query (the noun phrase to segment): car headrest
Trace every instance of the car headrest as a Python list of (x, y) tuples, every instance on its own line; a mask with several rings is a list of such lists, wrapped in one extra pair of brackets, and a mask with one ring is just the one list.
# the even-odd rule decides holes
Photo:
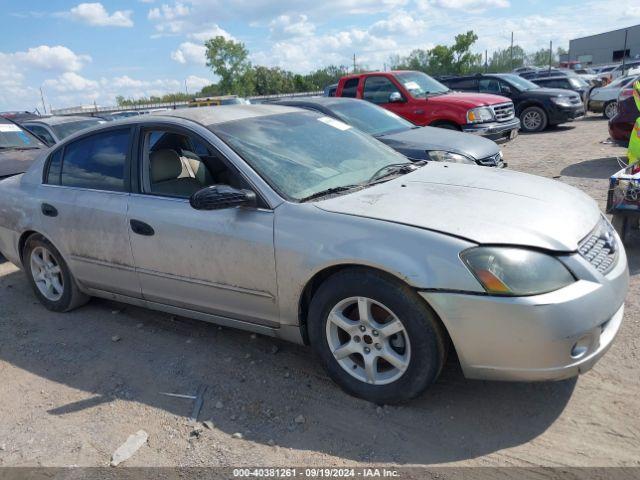
[(182, 174), (182, 163), (178, 154), (175, 150), (167, 149), (161, 149), (151, 153), (150, 157), (151, 171), (151, 182), (156, 183), (176, 179)]

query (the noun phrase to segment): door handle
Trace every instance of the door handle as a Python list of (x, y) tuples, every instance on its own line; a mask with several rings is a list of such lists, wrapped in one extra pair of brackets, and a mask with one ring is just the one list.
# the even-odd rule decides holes
[(49, 204), (45, 203), (44, 202), (41, 206), (41, 210), (44, 215), (47, 216), (51, 217), (55, 217), (59, 214), (58, 213), (57, 209), (53, 206)]
[(153, 236), (155, 233), (154, 229), (149, 225), (139, 220), (131, 219), (130, 221), (130, 225), (133, 232), (139, 235), (148, 236)]

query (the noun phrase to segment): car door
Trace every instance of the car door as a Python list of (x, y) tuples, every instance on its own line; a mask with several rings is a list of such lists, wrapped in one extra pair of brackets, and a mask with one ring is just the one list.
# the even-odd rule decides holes
[(131, 127), (120, 127), (86, 135), (53, 151), (48, 160), (43, 184), (39, 186), (38, 196), (41, 200), (39, 224), (40, 230), (62, 253), (77, 281), (88, 288), (134, 297), (141, 297), (140, 287), (134, 267), (126, 215), (129, 192), (129, 163), (131, 144)]
[[(390, 78), (380, 75), (367, 76), (364, 80), (363, 93), (363, 99), (371, 102), (393, 112), (402, 117), (412, 122), (419, 121), (419, 118), (424, 114), (424, 110), (420, 113), (400, 89)], [(397, 101), (390, 101), (392, 94), (397, 96)]]
[[(261, 204), (257, 206), (206, 211), (196, 210), (190, 205), (189, 196), (199, 189), (212, 184), (223, 184), (246, 188), (250, 187), (234, 167), (201, 137), (188, 130), (174, 127), (155, 127), (141, 129), (137, 169), (139, 192), (131, 197), (128, 214), (133, 254), (144, 298), (151, 302), (273, 327), (278, 326), (278, 311), (276, 299), (275, 253), (273, 240), (274, 212)], [(176, 154), (184, 166), (189, 168), (182, 169), (176, 158)]]

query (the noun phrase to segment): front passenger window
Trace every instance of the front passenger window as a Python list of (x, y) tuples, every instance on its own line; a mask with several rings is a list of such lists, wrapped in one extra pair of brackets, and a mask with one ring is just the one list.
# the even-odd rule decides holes
[(372, 76), (367, 78), (366, 78), (364, 86), (363, 99), (371, 102), (375, 104), (384, 104), (389, 103), (391, 93), (400, 93), (399, 90), (392, 81), (385, 77), (377, 76)]
[(237, 188), (244, 188), (238, 177), (215, 152), (202, 141), (196, 137), (168, 131), (154, 130), (146, 133), (144, 137), (143, 166), (143, 183), (144, 191), (152, 194), (182, 198), (189, 198), (192, 194), (205, 187), (216, 184), (221, 184), (233, 186)]

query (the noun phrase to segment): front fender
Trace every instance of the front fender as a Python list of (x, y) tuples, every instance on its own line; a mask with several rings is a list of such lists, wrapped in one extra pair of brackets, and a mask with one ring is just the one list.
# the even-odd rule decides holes
[(300, 299), (307, 284), (315, 275), (326, 269), (342, 265), (357, 265), (371, 267), (388, 273), (417, 289), (449, 290), (479, 292), (484, 291), (459, 258), (460, 251), (475, 245), (471, 242), (436, 232), (396, 223), (324, 211), (311, 204), (299, 204), (285, 203), (276, 209), (275, 222), (275, 250), (281, 323), (287, 325), (297, 325)]

